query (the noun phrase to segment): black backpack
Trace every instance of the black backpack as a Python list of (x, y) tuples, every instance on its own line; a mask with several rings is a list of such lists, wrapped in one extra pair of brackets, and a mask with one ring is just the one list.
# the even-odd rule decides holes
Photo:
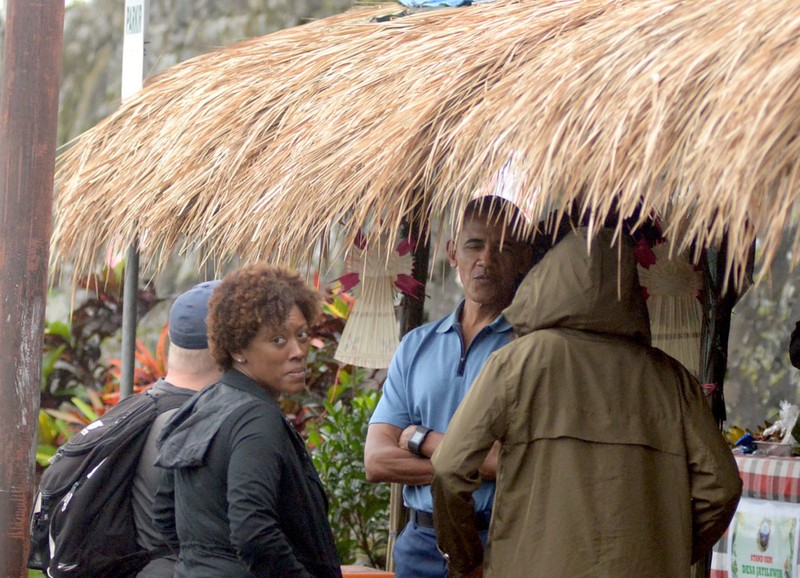
[(139, 458), (153, 423), (158, 414), (180, 407), (193, 393), (169, 393), (151, 388), (143, 393), (126, 398), (59, 448), (42, 476), (31, 516), (29, 568), (42, 570), (50, 577), (89, 577), (96, 578), (134, 576), (155, 556), (165, 555), (168, 551), (150, 552), (137, 546), (131, 494)]

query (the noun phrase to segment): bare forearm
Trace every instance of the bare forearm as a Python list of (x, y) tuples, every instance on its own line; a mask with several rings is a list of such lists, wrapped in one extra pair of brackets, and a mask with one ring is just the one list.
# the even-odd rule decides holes
[(423, 485), (430, 484), (433, 472), (431, 463), (429, 459), (419, 457), (410, 452), (401, 440), (402, 429), (386, 424), (374, 424), (369, 427), (365, 447), (365, 467), (367, 480), (374, 483), (381, 482), (388, 482), (401, 483), (409, 485)]
[(367, 480), (371, 482), (387, 482), (400, 483), (408, 485), (427, 485), (431, 483), (433, 470), (429, 459), (417, 457), (406, 450), (397, 449), (397, 451), (385, 451), (372, 455), (370, 459), (365, 461)]
[[(421, 456), (414, 455), (408, 448), (408, 442), (416, 426), (409, 426), (402, 430), (387, 424), (376, 424), (369, 427), (365, 448), (365, 465), (367, 480), (373, 483), (386, 482), (401, 483), (409, 485), (428, 485), (432, 482), (433, 471), (430, 458), (443, 440), (445, 434), (435, 431), (430, 431), (419, 448)], [(481, 466), (480, 474), (483, 479), (495, 480), (498, 448), (497, 443)]]

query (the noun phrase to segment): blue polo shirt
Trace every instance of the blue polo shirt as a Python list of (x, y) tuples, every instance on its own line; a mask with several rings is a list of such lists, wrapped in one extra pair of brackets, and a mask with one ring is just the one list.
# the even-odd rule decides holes
[[(412, 330), (405, 335), (392, 360), (381, 398), (369, 423), (386, 423), (402, 429), (412, 424), (423, 425), (439, 432), (445, 432), (452, 416), (490, 354), (510, 341), (512, 335), (511, 326), (501, 315), (477, 334), (464, 352), (459, 319), (464, 302), (462, 301), (450, 315)], [(405, 506), (428, 512), (432, 512), (432, 499), (430, 486), (405, 486), (403, 491)], [(491, 509), (495, 486), (494, 482), (484, 482), (474, 496), (477, 511)]]

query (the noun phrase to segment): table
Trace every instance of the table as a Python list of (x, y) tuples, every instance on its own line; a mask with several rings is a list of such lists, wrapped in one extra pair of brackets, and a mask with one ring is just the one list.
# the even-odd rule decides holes
[(798, 576), (797, 555), (797, 542), (800, 535), (800, 458), (751, 455), (735, 455), (743, 483), (742, 498), (729, 528), (714, 548), (711, 567), (711, 578), (735, 578), (753, 576)]

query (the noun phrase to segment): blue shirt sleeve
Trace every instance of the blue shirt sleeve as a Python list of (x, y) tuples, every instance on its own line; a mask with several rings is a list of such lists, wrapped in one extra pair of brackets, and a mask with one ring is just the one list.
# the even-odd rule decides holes
[(407, 334), (400, 344), (391, 362), (387, 377), (383, 386), (382, 395), (370, 420), (369, 424), (380, 423), (386, 423), (402, 429), (412, 424), (411, 416), (408, 409), (409, 405), (407, 386), (407, 374), (406, 351), (409, 347)]

